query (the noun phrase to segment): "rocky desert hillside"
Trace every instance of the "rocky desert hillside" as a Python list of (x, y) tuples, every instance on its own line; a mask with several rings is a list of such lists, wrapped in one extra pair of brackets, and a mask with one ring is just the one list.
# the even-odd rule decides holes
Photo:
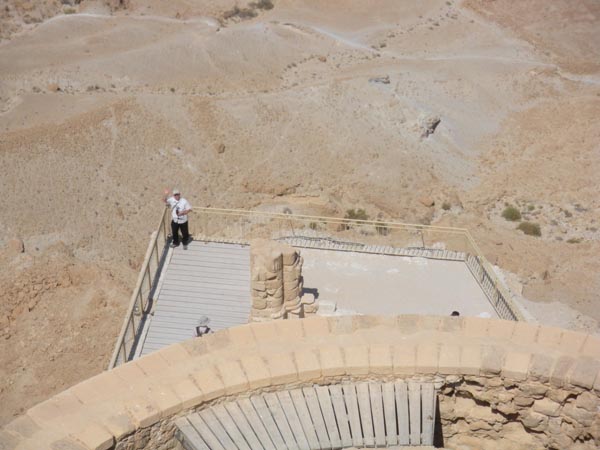
[[(598, 185), (600, 155), (600, 4), (594, 0), (437, 0), (417, 1), (299, 0), (248, 1), (220, 0), (0, 1), (0, 405), (0, 426), (32, 405), (106, 367), (150, 235), (160, 217), (162, 189), (178, 185), (193, 205), (257, 209), (340, 216), (349, 208), (364, 208), (371, 217), (466, 227), (472, 231), (488, 258), (499, 267), (514, 292), (540, 322), (598, 333), (600, 316), (600, 199)], [(501, 215), (508, 205), (516, 208), (524, 221), (538, 224), (541, 236), (526, 235)]]

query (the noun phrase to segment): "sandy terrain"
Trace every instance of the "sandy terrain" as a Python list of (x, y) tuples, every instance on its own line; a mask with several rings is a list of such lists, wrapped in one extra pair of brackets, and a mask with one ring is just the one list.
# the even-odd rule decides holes
[[(595, 0), (457, 1), (274, 0), (271, 10), (266, 2), (187, 0), (33, 1), (3, 0), (0, 4), (0, 249), (0, 425), (28, 407), (106, 367), (150, 235), (159, 217), (162, 189), (178, 185), (194, 205), (268, 209), (342, 216), (348, 208), (365, 208), (371, 217), (469, 227), (487, 255), (541, 321), (597, 332), (600, 318), (600, 217), (598, 183), (600, 160), (600, 5)], [(541, 237), (526, 236), (500, 215), (507, 203), (518, 206), (527, 220), (541, 224)], [(420, 198), (431, 197), (436, 205), (425, 207)]]

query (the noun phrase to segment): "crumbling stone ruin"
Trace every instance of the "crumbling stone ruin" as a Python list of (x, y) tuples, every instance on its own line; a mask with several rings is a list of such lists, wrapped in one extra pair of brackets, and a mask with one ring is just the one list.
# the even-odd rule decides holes
[(289, 245), (262, 239), (251, 241), (251, 300), (252, 304), (250, 322), (266, 321), (274, 319), (297, 319), (316, 312), (317, 306), (313, 299), (302, 301), (302, 266), (303, 260), (298, 251)]

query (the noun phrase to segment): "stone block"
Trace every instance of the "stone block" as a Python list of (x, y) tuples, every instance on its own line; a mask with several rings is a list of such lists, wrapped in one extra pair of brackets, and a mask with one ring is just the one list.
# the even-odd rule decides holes
[(418, 329), (423, 330), (437, 331), (441, 328), (444, 318), (445, 317), (440, 316), (419, 316), (418, 325)]
[(531, 344), (535, 343), (540, 326), (521, 321), (515, 323), (512, 337), (512, 341), (516, 343), (524, 345)]
[(21, 416), (16, 418), (7, 424), (4, 429), (11, 432), (16, 435), (26, 439), (31, 437), (37, 433), (41, 430), (40, 426), (35, 423), (31, 418), (26, 415)]
[(600, 360), (600, 338), (595, 337), (591, 335), (588, 335), (582, 347), (581, 352), (584, 356), (588, 356)]
[(563, 329), (556, 327), (541, 326), (539, 330), (537, 337), (537, 343), (545, 347), (555, 349), (558, 345), (561, 339)]
[(256, 389), (266, 387), (271, 384), (271, 377), (265, 361), (261, 357), (255, 356), (246, 356), (241, 358), (240, 362), (245, 374), (251, 389)]
[(344, 359), (341, 348), (337, 346), (322, 346), (318, 351), (322, 374), (324, 377), (345, 375), (345, 366)]
[(430, 374), (437, 373), (438, 369), (439, 353), (439, 344), (428, 342), (420, 343), (417, 348), (415, 363), (415, 373), (425, 373)]
[(143, 380), (147, 379), (147, 376), (138, 364), (134, 361), (130, 361), (115, 368), (111, 371), (113, 375), (119, 378), (124, 382), (126, 386), (133, 386)]
[(281, 339), (285, 339), (293, 343), (298, 341), (304, 337), (304, 332), (303, 325), (301, 321), (290, 321), (282, 320), (280, 321), (276, 321), (275, 324), (276, 328)]
[(189, 360), (191, 356), (184, 347), (180, 344), (173, 344), (158, 351), (162, 358), (166, 361), (168, 365), (174, 365), (180, 362)]
[(600, 371), (600, 360), (594, 359), (590, 357), (582, 356), (576, 360), (573, 368), (568, 377), (569, 383), (575, 386), (591, 389), (594, 385), (597, 376)]
[(503, 366), (502, 367), (502, 376), (508, 378), (521, 381), (526, 379), (528, 374), (528, 369), (530, 365), (532, 355), (529, 353), (513, 351), (509, 350), (506, 354)]
[(373, 374), (386, 375), (393, 373), (392, 353), (389, 345), (376, 344), (369, 346), (369, 372)]
[(399, 332), (404, 335), (410, 335), (415, 333), (419, 331), (418, 325), (419, 323), (419, 316), (415, 315), (403, 315), (397, 317), (397, 323), (396, 325)]
[(506, 349), (505, 347), (493, 345), (483, 345), (481, 351), (481, 369), (483, 374), (500, 374), (502, 368), (504, 364)]
[(217, 364), (216, 367), (224, 386), (226, 395), (231, 395), (246, 391), (249, 389), (249, 383), (244, 371), (239, 361), (232, 360), (234, 361), (228, 361)]
[(562, 333), (561, 339), (558, 345), (558, 350), (564, 353), (572, 355), (579, 353), (582, 348), (587, 336), (586, 334), (580, 333), (565, 329)]
[(255, 310), (261, 311), (266, 309), (268, 304), (266, 297), (264, 298), (252, 298), (252, 309)]
[(367, 375), (369, 372), (369, 349), (367, 345), (353, 345), (342, 347), (347, 375)]
[(496, 338), (504, 340), (510, 340), (514, 332), (516, 321), (498, 320), (490, 320), (488, 326), (487, 333), (490, 338)]
[(135, 359), (136, 364), (142, 371), (147, 376), (155, 376), (167, 371), (170, 368), (167, 362), (160, 354), (160, 352), (154, 352), (150, 354), (145, 356)]
[(298, 380), (298, 374), (297, 369), (291, 355), (287, 353), (275, 355), (266, 357), (266, 362), (271, 378), (271, 383), (274, 385), (283, 385), (295, 382)]
[(330, 335), (330, 328), (329, 319), (324, 317), (311, 317), (305, 319), (301, 321), (304, 331), (304, 335), (307, 338), (324, 337)]
[(178, 382), (173, 385), (173, 391), (181, 401), (182, 409), (188, 409), (201, 404), (204, 399), (204, 395), (198, 387), (190, 378), (185, 378)]
[(575, 403), (567, 403), (562, 410), (563, 414), (572, 419), (579, 424), (585, 427), (590, 427), (593, 423), (596, 418), (598, 413), (597, 411), (591, 412), (585, 409), (577, 407)]
[(312, 350), (301, 350), (294, 352), (294, 357), (298, 373), (299, 381), (304, 382), (318, 380), (321, 376), (321, 366), (316, 353)]
[(560, 414), (561, 405), (547, 398), (544, 398), (539, 400), (535, 400), (532, 407), (533, 411), (537, 412), (546, 416), (553, 417), (558, 417)]
[(548, 418), (544, 415), (531, 411), (529, 411), (521, 417), (520, 420), (524, 427), (533, 431), (542, 432), (546, 430), (548, 426)]
[(578, 408), (581, 408), (589, 412), (596, 413), (600, 412), (600, 399), (596, 396), (589, 392), (585, 391), (580, 393), (577, 398), (575, 404)]
[(72, 437), (83, 444), (87, 448), (97, 450), (108, 450), (112, 448), (114, 444), (114, 436), (104, 428), (96, 424), (92, 424), (83, 430), (72, 435)]
[(459, 374), (463, 371), (461, 371), (460, 361), (461, 347), (457, 345), (451, 344), (442, 344), (439, 352), (438, 369), (439, 373), (444, 374)]
[(542, 382), (547, 382), (550, 378), (555, 363), (555, 359), (551, 356), (541, 353), (533, 353), (529, 369), (529, 376)]
[(413, 343), (399, 342), (391, 348), (392, 355), (393, 371), (394, 375), (409, 374), (415, 374), (417, 346)]
[(222, 396), (225, 394), (225, 387), (223, 382), (213, 367), (207, 367), (197, 372), (192, 373), (191, 378), (202, 393), (204, 397), (204, 401), (209, 401)]
[(293, 288), (288, 289), (287, 286), (284, 288), (283, 295), (284, 301), (286, 301), (290, 299), (294, 299), (298, 297), (300, 293), (299, 287), (297, 286)]
[(479, 375), (481, 371), (482, 361), (481, 348), (477, 345), (470, 345), (466, 344), (468, 345), (463, 345), (461, 349), (460, 362), (462, 373), (465, 375)]
[(94, 448), (85, 445), (72, 437), (67, 437), (63, 435), (47, 433), (38, 440), (23, 443), (19, 445), (18, 450), (38, 450), (41, 448), (49, 448), (52, 450), (89, 450)]
[(279, 341), (279, 337), (275, 322), (262, 322), (260, 323), (254, 323), (250, 326), (253, 333), (256, 342), (259, 346), (263, 343), (270, 343)]
[(161, 413), (157, 406), (148, 398), (140, 396), (124, 400), (125, 409), (136, 429), (149, 427), (158, 422), (161, 417)]
[(236, 327), (227, 328), (227, 332), (229, 335), (229, 340), (233, 346), (238, 347), (254, 347), (256, 343), (254, 339), (254, 334), (252, 330), (253, 325), (240, 325)]
[(550, 377), (550, 383), (555, 386), (562, 387), (568, 380), (568, 375), (574, 364), (575, 360), (568, 356), (562, 356), (557, 359), (551, 376)]
[(283, 248), (282, 249), (282, 261), (284, 266), (288, 266), (293, 265), (295, 264), (297, 260), (299, 255), (297, 251), (292, 247), (291, 246), (287, 246)]
[(490, 324), (490, 320), (481, 318), (473, 317), (465, 317), (463, 323), (463, 334), (468, 337), (483, 337), (487, 336), (487, 330)]
[(440, 331), (453, 333), (460, 334), (464, 326), (464, 317), (448, 316), (450, 317), (443, 317), (440, 323)]
[(0, 450), (7, 450), (16, 449), (18, 445), (24, 438), (5, 430), (0, 430)]
[(180, 412), (183, 408), (183, 401), (170, 389), (165, 386), (161, 386), (153, 389), (151, 394), (153, 403), (159, 408), (162, 420)]

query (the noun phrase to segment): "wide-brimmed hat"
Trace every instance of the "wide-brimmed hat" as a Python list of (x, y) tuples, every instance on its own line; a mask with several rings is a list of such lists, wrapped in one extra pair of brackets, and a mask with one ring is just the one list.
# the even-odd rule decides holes
[(181, 194), (180, 190), (178, 188), (174, 188), (172, 192), (174, 196), (175, 195)]

